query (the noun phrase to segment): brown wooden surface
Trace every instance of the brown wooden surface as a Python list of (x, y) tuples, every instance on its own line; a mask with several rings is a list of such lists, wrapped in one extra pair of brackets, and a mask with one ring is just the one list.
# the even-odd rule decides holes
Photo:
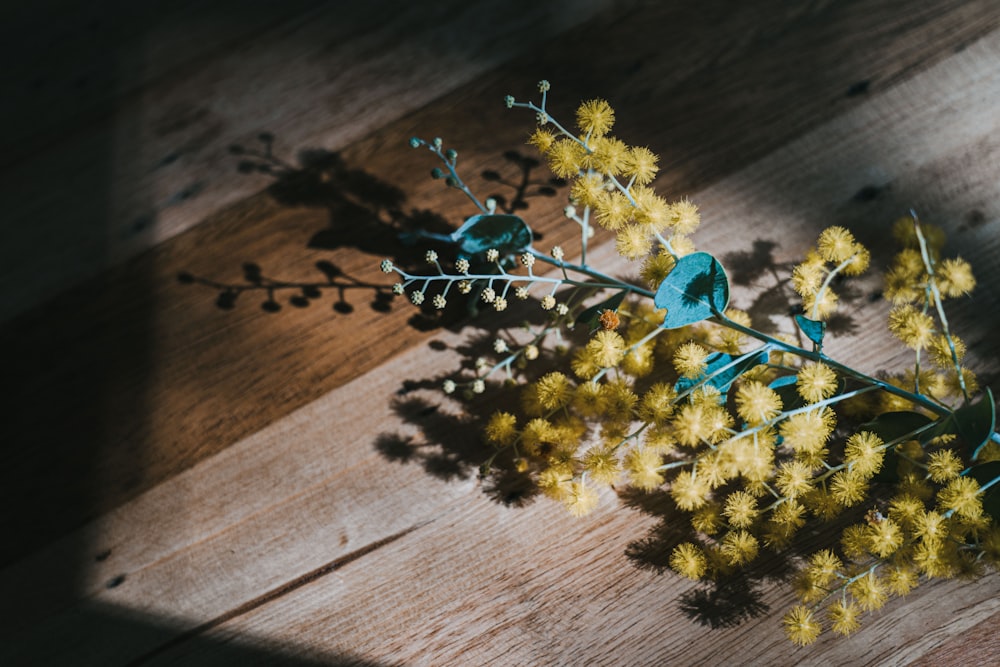
[[(513, 190), (477, 177), (485, 168), (521, 178), (504, 151), (520, 150), (531, 118), (501, 106), (504, 93), (526, 97), (539, 77), (553, 81), (553, 110), (567, 116), (580, 98), (604, 95), (618, 110), (620, 136), (662, 153), (661, 192), (693, 197), (704, 213), (697, 242), (732, 267), (753, 242), (771, 243), (776, 265), (795, 260), (827, 224), (849, 225), (883, 262), (892, 251), (884, 230), (911, 205), (950, 233), (950, 249), (973, 262), (981, 287), (951, 312), (983, 380), (997, 390), (1000, 226), (1000, 11), (992, 1), (781, 3), (734, 9), (731, 3), (588, 3), (573, 11), (528, 3), (420, 8), (387, 0), (345, 13), (338, 3), (255, 7), (244, 15), (191, 8), (139, 18), (125, 13), (66, 19), (96, 29), (108, 47), (86, 62), (71, 58), (87, 41), (25, 17), (19, 27), (60, 35), (47, 60), (15, 67), (11, 78), (31, 91), (41, 76), (50, 92), (27, 95), (12, 116), (28, 128), (5, 143), (3, 202), (8, 213), (2, 335), (17, 397), (8, 419), (0, 517), (1, 664), (30, 664), (339, 664), (909, 664), (960, 664), (979, 645), (978, 663), (1000, 658), (985, 629), (1000, 610), (1000, 581), (934, 582), (872, 616), (856, 636), (797, 650), (783, 639), (779, 618), (791, 601), (781, 562), (766, 562), (750, 584), (753, 615), (732, 626), (694, 613), (699, 588), (625, 554), (669, 516), (607, 497), (596, 517), (577, 522), (543, 500), (510, 507), (475, 481), (474, 468), (487, 455), (461, 407), (425, 389), (399, 391), (458, 369), (456, 353), (483, 323), (433, 322), (405, 303), (377, 297), (388, 281), (376, 268), (383, 255), (414, 262), (419, 254), (395, 241), (400, 228), (455, 225), (470, 211), (465, 201), (426, 176), (431, 158), (404, 145), (409, 135), (444, 136), (474, 188), (509, 195)], [(882, 332), (885, 311), (873, 276), (847, 310), (853, 326), (829, 350), (864, 370), (899, 367), (908, 356)], [(227, 310), (216, 303), (225, 286), (243, 285), (248, 263), (270, 278), (313, 285), (321, 296), (298, 308), (280, 291), (280, 312), (262, 310), (264, 290), (243, 292)], [(126, 54), (149, 53), (147, 69), (121, 72), (72, 114), (59, 107), (75, 80)], [(572, 231), (561, 223), (562, 194), (528, 199), (527, 216), (549, 244), (573, 246)], [(153, 228), (120, 234), (136, 213), (135, 201), (156, 210)], [(733, 298), (766, 325), (771, 310), (739, 288)], [(189, 183), (200, 183), (195, 203), (162, 204)], [(274, 161), (259, 159), (260, 132), (270, 132)], [(162, 175), (148, 165), (179, 150)], [(629, 270), (602, 246), (607, 264)]]

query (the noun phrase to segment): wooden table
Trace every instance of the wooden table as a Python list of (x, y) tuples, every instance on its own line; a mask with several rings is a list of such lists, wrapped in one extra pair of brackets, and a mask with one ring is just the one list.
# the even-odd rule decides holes
[[(650, 499), (605, 497), (596, 514), (577, 521), (547, 501), (506, 496), (476, 480), (476, 467), (488, 454), (462, 405), (432, 389), (462, 364), (459, 350), (485, 337), (486, 318), (432, 320), (387, 293), (379, 259), (408, 256), (396, 231), (412, 225), (456, 225), (471, 212), (466, 201), (427, 176), (432, 156), (406, 147), (409, 136), (444, 137), (474, 189), (511, 198), (524, 179), (546, 181), (546, 170), (522, 159), (532, 118), (503, 108), (503, 95), (529, 96), (540, 77), (552, 81), (552, 109), (567, 118), (580, 99), (605, 96), (618, 110), (618, 135), (662, 154), (658, 191), (698, 202), (705, 221), (695, 240), (731, 267), (789, 266), (828, 224), (850, 226), (883, 266), (892, 251), (886, 229), (911, 206), (949, 233), (949, 251), (973, 262), (980, 287), (950, 311), (983, 383), (998, 392), (1000, 297), (1000, 6), (993, 0), (790, 2), (537, 2), (337, 3), (123, 3), (111, 8), (55, 1), (4, 20), (10, 33), (3, 147), (2, 335), (10, 393), (3, 437), (0, 664), (221, 664), (495, 665), (985, 664), (1000, 661), (1000, 577), (930, 583), (867, 617), (858, 634), (797, 649), (785, 640), (779, 619), (792, 602), (786, 564), (772, 558), (732, 590), (698, 586), (663, 570), (657, 540), (673, 518)], [(886, 310), (875, 275), (860, 282), (830, 353), (866, 371), (902, 367), (909, 354), (883, 333)], [(525, 215), (550, 244), (575, 245), (560, 216), (565, 192), (527, 197)], [(733, 299), (765, 324), (782, 306), (752, 297), (770, 287), (765, 275), (748, 275)], [(600, 235), (594, 253), (617, 271), (628, 271)]]

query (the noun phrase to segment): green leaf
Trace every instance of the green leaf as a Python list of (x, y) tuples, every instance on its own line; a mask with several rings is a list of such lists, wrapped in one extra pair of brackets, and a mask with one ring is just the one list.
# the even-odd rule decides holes
[(706, 359), (706, 372), (696, 378), (681, 378), (674, 386), (676, 392), (681, 393), (709, 378), (704, 384), (715, 387), (724, 395), (735, 380), (748, 370), (759, 364), (768, 363), (768, 350), (762, 350), (747, 355), (733, 356), (719, 352), (712, 353)]
[(602, 312), (606, 310), (617, 311), (622, 302), (629, 292), (629, 290), (624, 290), (613, 295), (607, 299), (593, 306), (587, 308), (578, 315), (575, 321), (576, 325), (586, 323), (591, 333), (599, 327), (599, 318)]
[[(974, 466), (969, 470), (968, 475), (972, 477), (982, 486), (992, 481), (1000, 475), (1000, 460)], [(983, 510), (995, 520), (1000, 520), (1000, 483), (992, 487), (985, 492), (982, 498)]]
[(530, 228), (520, 217), (512, 215), (484, 215), (469, 217), (462, 226), (452, 234), (452, 239), (458, 244), (461, 251), (469, 255), (478, 254), (492, 248), (497, 249), (503, 255), (523, 250), (531, 244), (533, 238)]
[(990, 388), (986, 388), (984, 396), (978, 403), (961, 407), (953, 413), (959, 434), (972, 452), (971, 458), (974, 462), (996, 429), (996, 408), (994, 399)]
[(826, 322), (809, 319), (799, 313), (794, 318), (796, 323), (809, 340), (821, 347), (826, 328)]
[(723, 267), (713, 256), (703, 252), (697, 252), (678, 259), (674, 268), (661, 283), (654, 297), (654, 303), (657, 308), (668, 310), (661, 326), (667, 329), (678, 328), (701, 321), (725, 310), (729, 300), (729, 284)]

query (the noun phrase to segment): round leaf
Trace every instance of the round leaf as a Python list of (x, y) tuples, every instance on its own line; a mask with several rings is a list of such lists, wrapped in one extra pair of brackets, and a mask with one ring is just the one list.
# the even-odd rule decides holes
[(662, 326), (668, 329), (678, 328), (701, 321), (725, 310), (729, 300), (729, 285), (723, 266), (712, 256), (702, 251), (678, 259), (674, 268), (661, 283), (654, 298), (654, 303), (657, 308), (666, 309), (667, 313)]

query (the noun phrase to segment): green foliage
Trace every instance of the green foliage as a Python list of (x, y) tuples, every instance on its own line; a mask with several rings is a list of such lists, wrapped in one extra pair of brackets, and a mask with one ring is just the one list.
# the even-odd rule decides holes
[(660, 284), (654, 298), (655, 307), (668, 310), (661, 327), (667, 329), (675, 329), (699, 322), (724, 311), (729, 301), (729, 283), (723, 267), (712, 255), (702, 252), (697, 252), (678, 259), (675, 267)]
[(805, 336), (816, 345), (821, 348), (826, 329), (826, 322), (809, 319), (803, 315), (799, 314), (794, 317), (796, 323)]
[(460, 252), (466, 255), (476, 255), (490, 249), (497, 249), (501, 255), (508, 255), (525, 249), (531, 244), (533, 237), (530, 227), (518, 216), (502, 214), (483, 214), (469, 217), (462, 226), (452, 234), (452, 238), (458, 245)]

